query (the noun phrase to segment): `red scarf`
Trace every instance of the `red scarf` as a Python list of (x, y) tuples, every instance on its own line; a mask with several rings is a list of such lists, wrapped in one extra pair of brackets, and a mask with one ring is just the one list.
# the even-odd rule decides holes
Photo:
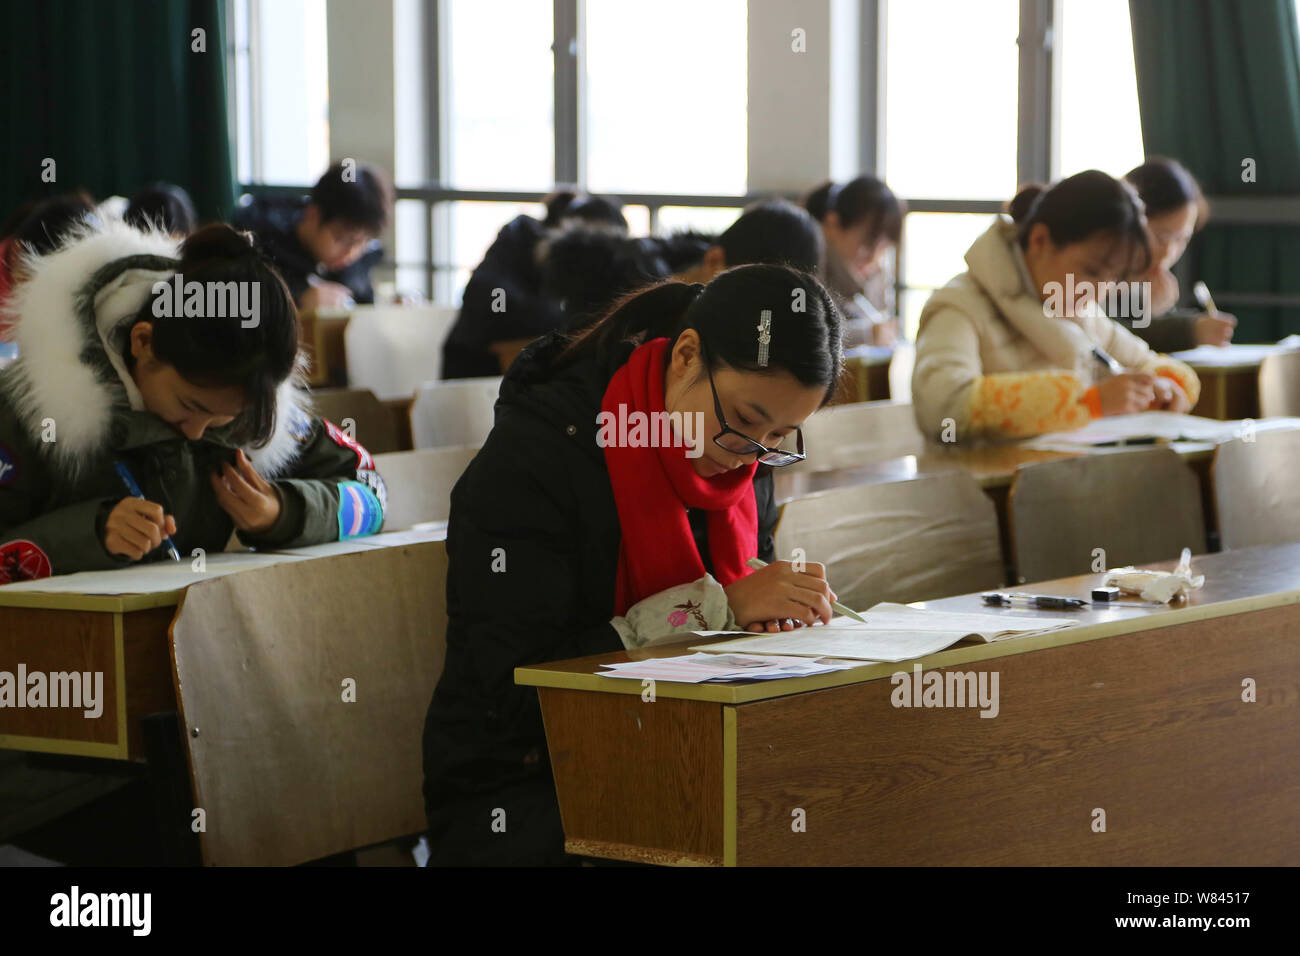
[[(688, 522), (687, 508), (706, 509), (708, 543), (714, 576), (724, 586), (749, 573), (746, 561), (757, 554), (757, 508), (752, 481), (756, 463), (708, 479), (697, 474), (683, 442), (676, 447), (623, 447), (616, 441), (603, 447), (620, 523), (621, 539), (615, 598), (615, 613), (622, 616), (634, 603), (674, 586), (693, 581), (707, 573)], [(602, 400), (602, 411), (612, 414), (616, 424), (635, 411), (649, 414), (664, 412), (664, 381), (669, 340), (660, 337), (637, 348), (611, 379)], [(651, 417), (646, 429), (647, 437), (658, 434)], [(707, 441), (704, 435), (695, 435), (696, 441)]]

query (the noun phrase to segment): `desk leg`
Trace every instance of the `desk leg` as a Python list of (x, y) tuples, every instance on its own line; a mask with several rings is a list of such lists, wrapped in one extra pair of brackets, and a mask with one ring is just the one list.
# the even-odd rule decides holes
[(198, 834), (191, 830), (195, 803), (190, 782), (190, 772), (181, 734), (182, 730), (178, 712), (172, 711), (152, 714), (142, 718), (141, 724), (155, 817), (164, 854), (170, 865), (196, 866), (203, 864)]

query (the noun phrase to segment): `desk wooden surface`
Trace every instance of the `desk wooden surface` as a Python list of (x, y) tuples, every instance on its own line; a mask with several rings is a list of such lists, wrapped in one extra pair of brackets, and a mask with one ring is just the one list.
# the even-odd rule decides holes
[[(725, 865), (863, 864), (1294, 865), (1300, 861), (1300, 763), (1295, 742), (1300, 688), (1300, 544), (1198, 557), (1193, 564), (1208, 580), (1183, 606), (1164, 609), (1091, 609), (1076, 614), (1082, 625), (1053, 634), (955, 648), (908, 663), (871, 665), (821, 677), (745, 684), (685, 685), (657, 682), (654, 701), (645, 701), (640, 683), (594, 676), (599, 662), (631, 659), (625, 652), (516, 670), (517, 682), (538, 685), (569, 851), (657, 863)], [(926, 671), (998, 674), (1000, 707), (994, 720), (964, 707), (908, 708), (893, 705), (894, 673), (910, 674), (916, 664)], [(1033, 585), (1044, 593), (1085, 594), (1099, 574)], [(983, 608), (976, 594), (929, 603), (949, 610)], [(680, 644), (637, 654), (658, 657), (687, 651)], [(1242, 701), (1245, 681), (1254, 682), (1255, 702)], [(1107, 815), (1104, 833), (1093, 828), (1099, 809)]]
[[(1093, 453), (1117, 453), (1117, 449), (1081, 450), (1077, 452), (1038, 450), (1015, 444), (955, 445), (947, 446), (930, 443), (922, 454), (820, 471), (803, 468), (773, 470), (776, 501), (781, 502), (819, 492), (853, 485), (887, 483), (956, 470), (966, 471), (986, 490), (1008, 488), (1021, 465)], [(1209, 443), (1178, 442), (1172, 446), (1184, 461), (1191, 463), (1211, 460), (1215, 446)]]

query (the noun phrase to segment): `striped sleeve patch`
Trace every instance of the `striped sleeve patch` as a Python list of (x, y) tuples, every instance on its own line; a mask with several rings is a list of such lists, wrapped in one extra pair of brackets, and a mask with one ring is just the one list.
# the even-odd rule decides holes
[(381, 527), (383, 520), (383, 509), (375, 493), (364, 483), (353, 481), (344, 481), (338, 485), (339, 499), (338, 520), (340, 540), (375, 534)]

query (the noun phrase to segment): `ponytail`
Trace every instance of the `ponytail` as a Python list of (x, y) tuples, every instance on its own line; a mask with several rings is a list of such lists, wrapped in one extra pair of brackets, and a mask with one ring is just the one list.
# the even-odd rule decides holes
[(626, 294), (616, 301), (604, 317), (573, 339), (565, 350), (562, 357), (566, 362), (585, 355), (593, 356), (601, 365), (608, 362), (619, 344), (629, 341), (641, 342), (661, 337), (676, 338), (687, 310), (699, 296), (705, 286), (675, 281), (667, 281)]
[(1130, 271), (1143, 272), (1150, 263), (1150, 253), (1146, 231), (1146, 218), (1142, 201), (1131, 185), (1097, 170), (1088, 170), (1062, 180), (1048, 188), (1035, 184), (1023, 187), (1005, 208), (1017, 226), (1019, 244), (1027, 249), (1031, 230), (1040, 223), (1047, 227), (1052, 243), (1058, 247), (1085, 241), (1098, 234), (1106, 234), (1129, 247), (1131, 261), (1135, 254), (1144, 264), (1139, 267), (1130, 262)]

